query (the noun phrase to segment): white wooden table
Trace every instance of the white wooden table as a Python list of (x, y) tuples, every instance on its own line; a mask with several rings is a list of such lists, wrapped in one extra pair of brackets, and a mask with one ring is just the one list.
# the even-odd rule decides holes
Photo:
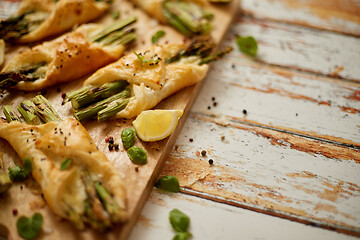
[[(226, 37), (223, 46), (232, 45), (235, 50), (213, 66), (161, 174), (178, 176), (182, 188), (180, 193), (170, 194), (154, 189), (131, 236), (130, 240), (145, 239), (172, 239), (174, 233), (168, 220), (168, 214), (175, 207), (190, 215), (192, 239), (353, 239), (360, 236), (360, 34), (360, 0), (241, 0), (241, 10)], [(238, 51), (234, 40), (236, 35), (253, 35), (259, 43), (258, 57), (253, 60)], [(206, 158), (198, 153), (207, 150)], [(213, 166), (208, 163), (208, 159), (213, 159)]]

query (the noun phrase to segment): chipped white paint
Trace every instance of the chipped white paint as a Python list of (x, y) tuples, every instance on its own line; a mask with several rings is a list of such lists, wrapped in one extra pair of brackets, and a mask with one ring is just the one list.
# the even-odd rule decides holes
[[(235, 128), (237, 124), (233, 127), (223, 127), (210, 122), (201, 120), (199, 115), (192, 113), (185, 124), (176, 144), (179, 146), (178, 151), (174, 151), (170, 154), (178, 159), (181, 166), (181, 159), (198, 159), (205, 162), (210, 158), (214, 159), (213, 171), (212, 175), (223, 179), (219, 182), (223, 196), (242, 202), (243, 197), (253, 199), (260, 197), (258, 205), (262, 207), (273, 203), (273, 210), (287, 211), (311, 219), (321, 219), (321, 221), (330, 223), (334, 221), (336, 225), (346, 224), (360, 232), (360, 179), (360, 165), (351, 160), (331, 159), (320, 154), (312, 154), (294, 149), (284, 140), (285, 146), (273, 145), (269, 139), (263, 137), (251, 129), (245, 130)], [(205, 179), (192, 185), (192, 189), (213, 193), (219, 185), (213, 185)], [(207, 157), (196, 156), (196, 152), (205, 149), (210, 149)], [(331, 206), (329, 211), (325, 209), (318, 209), (322, 205)], [(242, 197), (237, 199), (231, 196), (234, 193)], [(226, 141), (221, 141), (221, 136), (225, 136)], [(188, 138), (193, 138), (193, 142), (189, 142)], [(275, 199), (272, 195), (280, 197)]]
[[(350, 140), (360, 144), (360, 101), (352, 100), (351, 96), (355, 95), (356, 91), (360, 92), (360, 85), (349, 84), (327, 78), (321, 78), (309, 75), (286, 72), (277, 69), (264, 67), (256, 64), (246, 65), (235, 59), (242, 54), (234, 51), (232, 56), (214, 64), (200, 92), (192, 110), (203, 113), (229, 116), (254, 121), (260, 124), (297, 130), (307, 132), (313, 131), (321, 135), (328, 135)], [(353, 113), (345, 111), (344, 109), (354, 109), (358, 111)], [(215, 97), (216, 107), (213, 106), (212, 97)], [(248, 110), (246, 116), (242, 113), (244, 109)]]
[[(250, 35), (257, 39), (258, 43), (258, 60), (262, 61), (269, 64), (292, 68), (327, 75), (336, 74), (341, 77), (360, 81), (360, 68), (357, 66), (360, 61), (360, 46), (359, 39), (355, 37), (336, 34), (331, 32), (321, 31), (278, 23), (262, 21), (246, 18), (238, 18), (231, 28), (230, 33), (223, 44), (230, 45), (236, 49), (234, 38), (233, 36), (238, 35), (246, 36)], [(245, 55), (241, 55), (233, 52), (229, 55), (237, 59), (241, 58), (245, 60), (249, 59)]]
[(189, 230), (193, 235), (193, 240), (238, 240), (240, 239), (253, 240), (265, 239), (270, 240), (286, 240), (291, 239), (295, 240), (310, 239), (344, 240), (357, 239), (354, 237), (348, 236), (334, 232), (305, 225), (275, 217), (273, 217), (234, 207), (182, 194), (167, 194), (154, 190), (144, 208), (141, 217), (130, 236), (129, 240), (173, 239), (174, 233), (168, 220), (168, 214), (173, 208), (177, 208), (189, 215), (191, 220)]
[[(250, 14), (256, 18), (263, 19), (268, 19), (303, 25), (345, 33), (349, 34), (360, 35), (360, 25), (355, 22), (345, 19), (340, 16), (336, 16), (332, 15), (325, 18), (321, 16), (317, 15), (308, 7), (307, 7), (305, 3), (302, 7), (292, 8), (285, 3), (281, 1), (265, 0), (243, 0), (240, 2), (242, 11)], [(356, 4), (355, 0), (353, 4)]]

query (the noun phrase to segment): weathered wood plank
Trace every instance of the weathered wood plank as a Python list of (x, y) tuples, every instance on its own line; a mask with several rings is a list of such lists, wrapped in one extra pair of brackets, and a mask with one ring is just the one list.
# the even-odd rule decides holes
[[(233, 119), (251, 124), (261, 125), (299, 134), (360, 147), (360, 85), (327, 78), (304, 74), (257, 64), (252, 62), (246, 63), (233, 57), (226, 57), (225, 59), (214, 64), (192, 110), (200, 113), (220, 115)], [(245, 108), (248, 114), (242, 113)], [(211, 101), (212, 97), (215, 97), (215, 101)]]
[[(360, 61), (360, 39), (351, 36), (341, 35), (335, 33), (322, 31), (317, 31), (310, 29), (296, 26), (286, 25), (279, 23), (264, 21), (244, 17), (236, 19), (237, 23), (232, 26), (224, 44), (231, 45), (236, 48), (236, 44), (234, 39), (236, 35), (241, 35), (245, 36), (250, 35), (254, 36), (257, 40), (259, 45), (257, 58), (255, 60), (262, 63), (289, 68), (297, 70), (329, 76), (336, 78), (343, 78), (350, 79), (354, 81), (360, 81), (360, 68), (357, 66)], [(230, 56), (236, 59), (240, 59), (244, 61), (249, 61), (250, 59), (237, 51), (233, 51)]]
[(351, 35), (360, 36), (360, 3), (356, 0), (329, 0), (325, 1), (321, 0), (259, 0), (242, 0), (240, 5), (243, 13), (250, 15), (256, 18), (274, 20), (294, 24), (328, 30)]
[[(213, 118), (193, 113), (188, 119), (178, 139), (177, 144), (166, 164), (162, 175), (177, 175), (183, 188), (200, 192), (201, 197), (213, 198), (220, 197), (220, 201), (249, 208), (258, 211), (299, 221), (354, 234), (360, 234), (360, 177), (358, 173), (360, 169), (360, 151), (340, 146), (320, 142), (267, 129), (231, 122), (224, 128), (221, 119)], [(207, 151), (207, 157), (202, 157), (200, 153), (203, 149)], [(208, 163), (208, 159), (213, 159), (213, 166)]]
[[(105, 234), (99, 234), (92, 230), (80, 231), (66, 221), (62, 221), (52, 213), (47, 205), (43, 205), (33, 208), (23, 199), (38, 198), (42, 197), (32, 195), (31, 189), (24, 191), (14, 186), (9, 190), (10, 194), (0, 198), (0, 219), (10, 219), (3, 223), (10, 233), (2, 237), (14, 239), (18, 237), (16, 229), (16, 224), (17, 217), (12, 216), (12, 208), (21, 208), (21, 214), (29, 216), (38, 211), (42, 213), (47, 222), (47, 228), (52, 230), (43, 233), (39, 239), (104, 239), (126, 239), (135, 223), (158, 176), (170, 149), (173, 144), (182, 125), (185, 121), (194, 99), (200, 89), (201, 82), (175, 94), (162, 102), (162, 107), (168, 109), (180, 109), (185, 111), (180, 121), (177, 128), (170, 137), (155, 143), (136, 142), (137, 146), (145, 148), (148, 154), (147, 164), (138, 166), (131, 162), (127, 155), (126, 150), (121, 146), (119, 151), (109, 151), (104, 139), (109, 136), (113, 136), (116, 143), (121, 143), (120, 134), (123, 129), (132, 126), (132, 119), (127, 121), (119, 120), (100, 123), (93, 121), (84, 122), (84, 125), (100, 150), (103, 151), (124, 178), (124, 184), (127, 189), (127, 207), (128, 221), (112, 229)], [(184, 43), (184, 36), (169, 26), (161, 25), (156, 21), (148, 16), (130, 2), (125, 0), (118, 0), (113, 3), (112, 11), (119, 11), (122, 18), (133, 14), (138, 18), (136, 29), (139, 34), (135, 50), (151, 46), (151, 37), (160, 28), (166, 32), (166, 36), (160, 40), (160, 44), (166, 41)], [(237, 10), (238, 2), (233, 0), (231, 3), (221, 6), (211, 6), (210, 10), (214, 15), (213, 21), (218, 23), (221, 18), (222, 24), (215, 24), (211, 35), (218, 44), (225, 34)], [(48, 94), (44, 93), (54, 108), (58, 111), (62, 118), (73, 117), (73, 111), (69, 104), (61, 105), (61, 92), (71, 92), (80, 87), (82, 80), (66, 83), (45, 89)], [(37, 92), (29, 93), (10, 91), (4, 94), (0, 94), (0, 106), (11, 105), (14, 109), (23, 99), (32, 99)], [(0, 148), (4, 153), (5, 166), (8, 167), (15, 159), (21, 162), (10, 146), (3, 141), (0, 141)], [(109, 11), (105, 17), (98, 20), (103, 23), (114, 21)], [(10, 58), (14, 52), (6, 51), (6, 59)]]
[(257, 213), (240, 208), (236, 208), (228, 205), (222, 204), (183, 194), (167, 194), (154, 190), (150, 196), (149, 200), (142, 211), (141, 216), (130, 237), (129, 240), (134, 240), (173, 239), (174, 233), (168, 220), (168, 214), (173, 208), (177, 208), (189, 215), (191, 220), (189, 231), (193, 234), (193, 239), (223, 239), (232, 240), (245, 239), (249, 240), (262, 239), (274, 240), (285, 239), (292, 239), (296, 240), (309, 239), (338, 239), (357, 239), (353, 237), (319, 228), (316, 228), (279, 218)]

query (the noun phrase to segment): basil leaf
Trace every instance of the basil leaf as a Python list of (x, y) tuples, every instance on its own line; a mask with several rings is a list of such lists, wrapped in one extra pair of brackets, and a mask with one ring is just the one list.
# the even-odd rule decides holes
[(159, 178), (156, 184), (154, 185), (158, 188), (169, 192), (173, 192), (175, 193), (180, 191), (179, 182), (178, 183), (178, 178), (174, 176), (164, 176), (160, 178)]
[(28, 175), (31, 170), (31, 163), (30, 159), (27, 158), (22, 161), (24, 161), (24, 165), (23, 168), (18, 167), (20, 166), (10, 167), (8, 168), (9, 174), (10, 179), (13, 181), (22, 181), (26, 179)]
[(186, 240), (192, 236), (192, 234), (188, 232), (177, 232), (175, 236), (174, 236), (172, 240)]
[(67, 158), (61, 163), (60, 170), (63, 171), (69, 168), (72, 162), (73, 161), (69, 158)]
[(157, 43), (160, 38), (164, 37), (166, 33), (162, 30), (160, 30), (156, 32), (152, 37), (152, 42), (153, 44)]
[(16, 224), (17, 230), (20, 236), (25, 239), (28, 240), (34, 239), (38, 234), (41, 229), (43, 221), (43, 218), (41, 214), (37, 213), (36, 213), (30, 218), (28, 218), (24, 216), (22, 216), (18, 219)]
[(132, 128), (126, 128), (128, 129), (124, 129), (121, 134), (121, 139), (123, 144), (125, 148), (129, 148), (133, 146), (135, 141), (135, 137), (136, 133), (134, 129)]
[(143, 165), (147, 163), (147, 154), (146, 150), (143, 149), (136, 146), (132, 146), (132, 147), (128, 149), (127, 153), (131, 161), (132, 161), (136, 164), (138, 164)]
[(190, 218), (184, 213), (177, 209), (172, 209), (174, 210), (170, 211), (169, 218), (171, 224), (175, 231), (176, 230), (178, 232), (187, 232), (188, 227), (190, 222)]
[(250, 56), (254, 56), (257, 54), (257, 50), (258, 46), (257, 45), (257, 41), (251, 36), (245, 37), (237, 36), (236, 41), (237, 44), (241, 52), (242, 52)]

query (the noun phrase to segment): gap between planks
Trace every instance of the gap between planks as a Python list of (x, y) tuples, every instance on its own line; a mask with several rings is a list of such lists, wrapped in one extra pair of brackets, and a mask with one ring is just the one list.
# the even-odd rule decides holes
[(188, 195), (198, 197), (204, 199), (210, 200), (215, 202), (224, 204), (249, 210), (268, 215), (276, 217), (293, 221), (304, 224), (329, 230), (353, 236), (360, 237), (360, 232), (356, 231), (356, 230), (339, 225), (329, 223), (325, 223), (315, 219), (311, 221), (304, 217), (297, 215), (277, 210), (271, 210), (264, 207), (256, 206), (242, 202), (210, 194), (202, 192), (196, 190), (188, 189), (184, 187), (180, 187), (180, 192)]
[(332, 33), (340, 35), (344, 35), (356, 38), (360, 38), (360, 33), (356, 34), (356, 33), (345, 32), (339, 31), (332, 29), (326, 29), (326, 28), (314, 25), (310, 25), (302, 24), (301, 22), (297, 23), (293, 21), (283, 20), (265, 17), (257, 17), (252, 13), (244, 9), (240, 9), (239, 13), (241, 18), (246, 18), (255, 20), (259, 21), (263, 21), (272, 23), (281, 24), (287, 26), (295, 26), (300, 27), (305, 29), (314, 30)]
[[(314, 69), (309, 68), (302, 66), (280, 64), (269, 62), (265, 60), (261, 60), (260, 58), (255, 57), (250, 60), (247, 58), (240, 59), (243, 61), (250, 61), (266, 67), (274, 67), (291, 71), (304, 74), (315, 76), (335, 79), (351, 83), (360, 84), (359, 79), (345, 77), (335, 71), (328, 73), (323, 73)], [(318, 29), (279, 21), (263, 19), (256, 18), (252, 16), (244, 15), (239, 13), (235, 18), (235, 22), (240, 22), (237, 24), (241, 25), (243, 20), (246, 22), (247, 21), (253, 22), (253, 24), (263, 26), (273, 25), (274, 24), (279, 25), (284, 28), (289, 28), (294, 27), (302, 29), (306, 31), (321, 31)], [(335, 32), (328, 30), (320, 30), (327, 33), (334, 34), (340, 36), (344, 36), (352, 37), (360, 41), (360, 37), (352, 36)]]

